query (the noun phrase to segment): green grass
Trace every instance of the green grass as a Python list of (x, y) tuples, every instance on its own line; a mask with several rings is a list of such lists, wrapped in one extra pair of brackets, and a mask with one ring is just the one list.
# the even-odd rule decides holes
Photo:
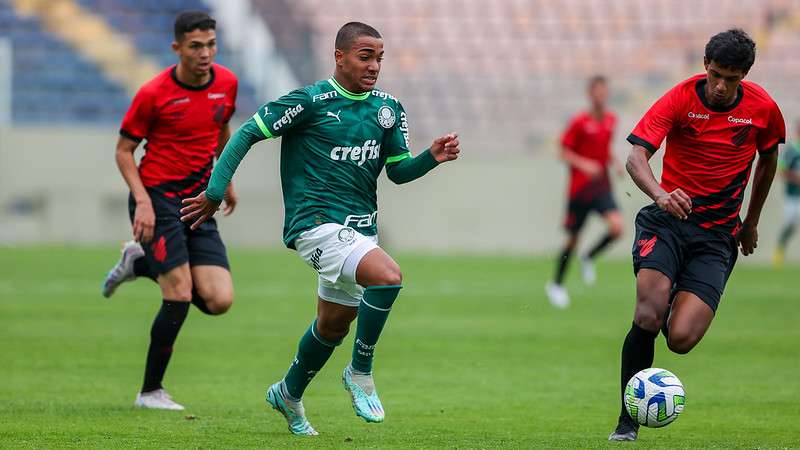
[[(290, 251), (233, 251), (231, 255), (237, 296), (233, 309), (222, 317), (207, 317), (193, 309), (179, 338), (165, 383), (175, 398), (188, 406), (186, 413), (142, 411), (131, 406), (141, 379), (150, 323), (161, 299), (155, 285), (146, 280), (124, 285), (110, 301), (98, 296), (101, 277), (118, 256), (113, 249), (58, 248), (0, 248), (0, 447), (75, 448), (410, 448), (589, 448), (610, 446), (605, 440), (616, 420), (620, 347), (633, 315), (633, 280), (628, 262), (602, 262), (597, 287), (582, 287), (574, 269), (569, 280), (574, 306), (563, 312), (550, 308), (543, 296), (543, 286), (552, 269), (550, 261), (540, 259), (472, 257), (427, 257), (398, 254), (406, 282), (376, 354), (376, 379), (388, 414), (385, 424), (367, 424), (356, 418), (338, 377), (351, 352), (348, 338), (306, 393), (305, 404), (311, 421), (321, 435), (313, 439), (289, 436), (284, 420), (264, 405), (264, 389), (285, 373), (299, 337), (314, 317), (316, 276)], [(697, 349), (685, 356), (670, 354), (659, 338), (655, 365), (675, 371), (687, 389), (686, 413), (666, 429), (643, 429), (638, 443), (611, 447), (664, 448), (800, 448), (800, 301), (797, 266), (779, 271), (742, 265), (736, 269), (712, 328)]]

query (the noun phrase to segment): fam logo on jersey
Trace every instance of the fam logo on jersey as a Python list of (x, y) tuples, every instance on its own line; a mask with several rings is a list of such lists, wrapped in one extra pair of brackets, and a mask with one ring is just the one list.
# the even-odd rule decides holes
[(318, 94), (312, 96), (312, 103), (337, 97), (338, 95), (337, 91), (333, 90), (334, 91), (330, 91)]
[(207, 98), (212, 100), (225, 98), (226, 97), (226, 93), (208, 93)]
[(338, 233), (337, 237), (339, 241), (343, 243), (348, 244), (352, 243), (355, 239), (355, 229), (348, 227), (341, 229)]
[(347, 160), (356, 161), (358, 166), (362, 166), (367, 160), (371, 160), (378, 159), (381, 145), (374, 139), (372, 140), (366, 140), (362, 146), (343, 147), (337, 146), (332, 149), (330, 155), (332, 160), (339, 161), (343, 161)]
[(388, 129), (394, 125), (396, 118), (394, 110), (388, 106), (384, 105), (379, 108), (378, 113), (378, 119), (379, 123), (383, 128)]
[(279, 130), (283, 126), (291, 124), (294, 118), (300, 114), (304, 110), (303, 105), (299, 104), (295, 106), (286, 109), (283, 115), (280, 119), (276, 120), (273, 124), (273, 130), (275, 131)]
[(376, 223), (377, 219), (377, 211), (370, 214), (358, 215), (348, 215), (345, 219), (344, 226), (348, 227), (363, 228), (370, 227)]

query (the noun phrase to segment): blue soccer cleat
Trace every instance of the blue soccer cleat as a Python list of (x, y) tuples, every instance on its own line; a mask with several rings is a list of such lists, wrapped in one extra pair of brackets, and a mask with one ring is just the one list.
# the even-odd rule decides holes
[(364, 374), (354, 373), (352, 367), (348, 365), (344, 370), (342, 378), (345, 389), (350, 393), (353, 405), (356, 415), (362, 417), (366, 422), (378, 423), (383, 421), (385, 417), (384, 410), (374, 385), (374, 381), (371, 374)]
[(296, 435), (314, 436), (319, 434), (314, 429), (306, 418), (302, 401), (298, 400), (294, 400), (289, 397), (281, 380), (270, 387), (267, 391), (266, 401), (286, 418), (290, 432)]

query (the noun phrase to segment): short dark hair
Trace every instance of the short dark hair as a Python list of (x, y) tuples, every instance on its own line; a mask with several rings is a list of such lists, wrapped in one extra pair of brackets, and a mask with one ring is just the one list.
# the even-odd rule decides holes
[(595, 85), (600, 84), (607, 84), (607, 80), (605, 76), (603, 75), (598, 74), (591, 76), (588, 80), (587, 85), (589, 89), (592, 89)]
[(705, 48), (705, 57), (709, 62), (713, 61), (723, 68), (735, 70), (740, 70), (745, 73), (749, 72), (755, 60), (756, 47), (755, 43), (747, 33), (741, 29), (737, 28), (733, 28), (715, 35), (710, 39)]
[(341, 50), (348, 50), (352, 44), (358, 37), (365, 36), (381, 39), (382, 37), (376, 29), (369, 25), (359, 22), (348, 22), (340, 28), (336, 35), (335, 44), (335, 48)]
[(187, 11), (179, 14), (175, 20), (174, 29), (174, 33), (176, 41), (180, 41), (183, 37), (183, 35), (198, 29), (204, 31), (216, 28), (216, 22), (208, 13), (201, 11)]

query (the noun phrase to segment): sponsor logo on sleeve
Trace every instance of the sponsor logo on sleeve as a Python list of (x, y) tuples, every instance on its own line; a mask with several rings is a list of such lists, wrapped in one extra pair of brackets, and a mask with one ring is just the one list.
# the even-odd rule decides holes
[(299, 115), (304, 110), (303, 105), (299, 104), (295, 106), (286, 109), (283, 115), (277, 120), (273, 124), (273, 130), (276, 131), (283, 127), (292, 123), (293, 119)]

